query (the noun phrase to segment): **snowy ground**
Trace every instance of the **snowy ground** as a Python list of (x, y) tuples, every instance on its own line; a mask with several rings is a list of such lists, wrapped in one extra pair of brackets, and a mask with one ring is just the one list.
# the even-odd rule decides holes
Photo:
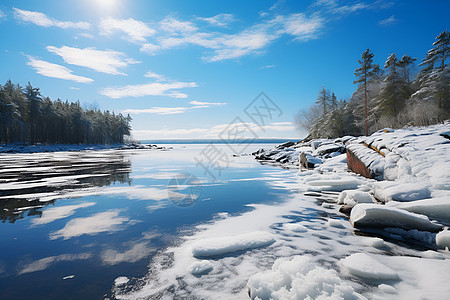
[[(257, 152), (256, 156), (268, 162), (291, 168), (298, 168), (300, 152), (304, 152), (308, 161), (316, 167), (312, 170), (299, 171), (295, 178), (289, 176), (293, 171), (275, 170), (259, 180), (287, 190), (285, 202), (275, 205), (252, 205), (253, 210), (235, 217), (220, 213), (215, 220), (198, 226), (184, 237), (180, 243), (159, 253), (150, 264), (149, 273), (145, 278), (133, 279), (127, 284), (121, 284), (129, 278), (121, 278), (113, 289), (115, 297), (122, 299), (166, 299), (181, 298), (204, 299), (260, 299), (303, 299), (307, 298), (360, 299), (446, 299), (450, 293), (450, 252), (444, 248), (450, 247), (450, 233), (445, 228), (450, 222), (449, 172), (450, 168), (450, 153), (447, 148), (450, 124), (422, 128), (416, 128), (377, 133), (368, 138), (313, 141), (307, 144), (292, 145)], [(370, 139), (378, 149), (386, 149), (386, 157), (380, 156), (371, 166), (386, 175), (385, 182), (368, 179), (347, 171), (346, 155), (342, 153), (343, 141), (358, 146), (363, 141), (370, 145)], [(342, 204), (351, 211), (350, 218), (339, 212)]]

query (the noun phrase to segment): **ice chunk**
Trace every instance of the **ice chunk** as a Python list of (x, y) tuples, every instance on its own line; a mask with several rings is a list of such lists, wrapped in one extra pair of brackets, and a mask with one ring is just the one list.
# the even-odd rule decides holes
[(343, 176), (339, 178), (327, 178), (327, 176), (323, 176), (323, 178), (314, 180), (307, 181), (307, 185), (309, 190), (316, 191), (341, 191), (349, 189), (356, 189), (361, 182), (354, 177), (347, 176)]
[(360, 294), (355, 293), (352, 287), (344, 283), (339, 277), (335, 270), (323, 268), (314, 264), (311, 258), (304, 256), (296, 256), (291, 259), (283, 258), (276, 260), (271, 270), (251, 276), (248, 281), (248, 288), (250, 299), (271, 299), (275, 300), (296, 299), (355, 299), (362, 298)]
[(257, 231), (238, 235), (216, 238), (212, 238), (201, 240), (193, 245), (192, 252), (195, 257), (199, 257), (216, 256), (243, 250), (247, 250), (261, 247), (269, 245), (275, 242), (275, 240), (271, 234), (267, 232), (263, 231)]
[(397, 294), (397, 292), (395, 288), (389, 285), (385, 284), (382, 284), (378, 285), (378, 287), (382, 292), (392, 294)]
[(307, 228), (299, 223), (285, 223), (284, 225), (283, 223), (283, 228), (287, 230), (289, 230), (295, 232), (306, 232), (308, 231)]
[(411, 202), (403, 203), (399, 203), (391, 202), (389, 206), (394, 206), (408, 211), (428, 216), (430, 218), (450, 223), (450, 199), (447, 197), (441, 197), (439, 198), (435, 198), (415, 201)]
[(69, 275), (67, 276), (66, 276), (62, 278), (63, 280), (72, 279), (76, 276), (74, 275)]
[(343, 190), (339, 195), (337, 202), (339, 204), (346, 204), (352, 206), (354, 206), (359, 203), (372, 203), (374, 202), (374, 198), (367, 192), (359, 190)]
[(393, 182), (389, 182), (385, 181), (376, 183), (374, 189), (374, 194), (377, 199), (383, 202), (388, 202), (393, 200), (402, 202), (419, 200), (429, 198), (431, 195), (429, 184), (418, 182), (415, 180), (413, 181), (401, 182), (397, 181)]
[(352, 275), (368, 279), (381, 280), (395, 280), (399, 278), (396, 272), (388, 267), (380, 263), (370, 256), (366, 254), (362, 253), (354, 253), (341, 261), (343, 265)]
[(367, 246), (375, 248), (380, 249), (386, 248), (387, 246), (384, 241), (383, 239), (379, 238), (368, 238), (365, 243)]
[(434, 259), (443, 260), (445, 259), (444, 255), (436, 251), (431, 250), (427, 250), (427, 251), (422, 252), (421, 256), (424, 258)]
[(125, 284), (129, 282), (129, 279), (128, 278), (124, 276), (119, 276), (121, 277), (117, 277), (114, 281), (114, 285), (116, 286), (120, 286)]
[(213, 266), (211, 262), (207, 260), (200, 260), (202, 261), (197, 261), (192, 264), (188, 267), (188, 272), (193, 275), (199, 275), (207, 273), (213, 270)]
[(450, 231), (446, 230), (439, 232), (436, 236), (436, 243), (438, 247), (445, 249), (445, 248), (450, 249)]
[(342, 222), (341, 220), (333, 219), (329, 219), (327, 223), (329, 225), (327, 226), (338, 228), (345, 228), (345, 226)]
[(354, 227), (375, 227), (379, 228), (394, 227), (405, 229), (416, 229), (426, 231), (439, 231), (442, 227), (439, 225), (432, 223), (426, 216), (413, 213), (400, 209), (392, 207), (387, 207), (383, 205), (371, 204), (357, 204), (352, 210), (350, 216), (350, 221)]

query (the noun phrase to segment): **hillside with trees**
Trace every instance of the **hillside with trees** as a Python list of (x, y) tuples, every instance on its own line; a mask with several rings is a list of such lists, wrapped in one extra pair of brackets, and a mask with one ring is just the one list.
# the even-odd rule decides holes
[(30, 83), (24, 88), (8, 80), (4, 85), (0, 85), (0, 143), (6, 144), (10, 143), (43, 144), (100, 144), (123, 143), (125, 136), (130, 134), (130, 125), (131, 117), (108, 111), (103, 112), (97, 109), (87, 109), (81, 107), (79, 101), (75, 102), (63, 101), (59, 99), (53, 101), (48, 97), (42, 96), (38, 88), (32, 87)]
[(433, 46), (419, 65), (420, 70), (415, 72), (417, 59), (404, 54), (400, 59), (394, 52), (387, 58), (383, 69), (373, 62), (374, 55), (368, 48), (358, 61), (359, 66), (355, 71), (355, 78), (354, 83), (358, 87), (349, 100), (337, 100), (335, 94), (323, 86), (319, 91), (317, 100), (314, 105), (307, 110), (301, 111), (296, 117), (296, 122), (299, 127), (308, 130), (311, 138), (332, 138), (347, 135), (368, 135), (385, 127), (398, 128), (406, 126), (425, 126), (439, 123), (450, 118), (450, 65), (448, 61), (450, 54), (450, 33), (446, 30), (437, 36)]

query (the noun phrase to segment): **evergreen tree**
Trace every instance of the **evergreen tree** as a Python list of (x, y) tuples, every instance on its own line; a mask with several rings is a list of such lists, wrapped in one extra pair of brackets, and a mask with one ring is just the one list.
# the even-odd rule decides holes
[(357, 84), (360, 86), (364, 86), (364, 93), (365, 105), (364, 103), (365, 111), (365, 132), (368, 136), (368, 105), (367, 84), (371, 78), (380, 74), (380, 70), (379, 65), (373, 64), (373, 60), (374, 54), (368, 49), (362, 53), (362, 58), (358, 60), (360, 67), (355, 70), (356, 79), (353, 84)]
[(436, 40), (433, 44), (433, 48), (429, 50), (425, 58), (419, 65), (423, 67), (423, 68), (419, 74), (418, 79), (420, 85), (420, 89), (419, 93), (425, 94), (423, 98), (432, 98), (437, 100), (439, 109), (444, 111), (448, 117), (450, 110), (450, 68), (447, 61), (450, 55), (450, 33), (446, 30), (437, 36)]
[(400, 73), (400, 62), (394, 53), (387, 58), (384, 66), (387, 70), (387, 74), (383, 82), (382, 88), (379, 97), (379, 107), (381, 111), (382, 116), (394, 123), (388, 124), (391, 126), (395, 125), (394, 119), (398, 116), (399, 112), (403, 109), (405, 105), (406, 95), (406, 88), (407, 84), (404, 80), (404, 78)]
[(330, 91), (325, 89), (325, 86), (323, 86), (321, 90), (320, 89), (319, 94), (317, 98), (316, 103), (317, 104), (321, 107), (322, 111), (322, 115), (324, 116), (327, 114), (331, 99), (330, 92)]

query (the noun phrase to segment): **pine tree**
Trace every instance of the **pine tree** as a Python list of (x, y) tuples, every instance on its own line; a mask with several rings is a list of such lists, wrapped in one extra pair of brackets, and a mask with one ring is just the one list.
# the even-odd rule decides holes
[(365, 131), (366, 137), (368, 134), (368, 102), (367, 85), (370, 79), (380, 74), (380, 70), (379, 65), (373, 64), (373, 60), (374, 54), (368, 49), (362, 53), (362, 58), (358, 62), (361, 66), (355, 70), (356, 81), (355, 79), (354, 84), (359, 84), (359, 86), (364, 86), (365, 110)]
[(436, 40), (433, 44), (433, 48), (429, 50), (425, 58), (419, 65), (423, 67), (423, 68), (419, 74), (418, 79), (420, 86), (420, 93), (425, 93), (425, 98), (431, 97), (437, 100), (439, 109), (444, 109), (448, 115), (450, 111), (450, 105), (449, 101), (450, 95), (450, 67), (447, 61), (450, 55), (450, 33), (446, 30), (436, 37)]
[(321, 107), (322, 111), (322, 116), (324, 116), (327, 114), (330, 104), (331, 99), (330, 92), (330, 91), (325, 89), (325, 86), (323, 86), (321, 90), (320, 89), (319, 94), (317, 98), (316, 103), (317, 104)]

